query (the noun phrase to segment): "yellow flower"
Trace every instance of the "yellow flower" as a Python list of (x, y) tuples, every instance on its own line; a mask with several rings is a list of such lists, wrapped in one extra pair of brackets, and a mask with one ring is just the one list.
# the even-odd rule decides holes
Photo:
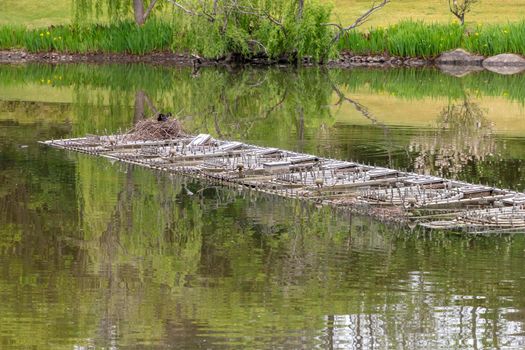
[(40, 82), (43, 83), (44, 83), (44, 79), (41, 79)]
[(43, 37), (45, 35), (42, 33), (40, 33), (40, 37)]
[(61, 40), (62, 39), (60, 35), (58, 38), (58, 40)]
[(48, 79), (47, 82), (47, 84), (51, 84), (51, 80)]
[(503, 29), (503, 33), (507, 34), (508, 32), (509, 31), (505, 29), (504, 31)]
[(477, 36), (479, 36), (479, 33), (477, 32), (474, 34)]
[(47, 30), (46, 35), (49, 36), (50, 34), (49, 30), (48, 32)]

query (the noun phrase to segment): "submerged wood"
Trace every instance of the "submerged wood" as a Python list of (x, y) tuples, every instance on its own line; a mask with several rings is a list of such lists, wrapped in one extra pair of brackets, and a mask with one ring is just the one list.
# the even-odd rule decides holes
[(409, 223), (410, 228), (416, 225), (430, 229), (447, 230), (457, 230), (479, 233), (510, 232), (525, 231), (525, 194), (431, 176), (366, 165), (353, 162), (330, 159), (273, 148), (262, 147), (234, 141), (218, 141), (206, 133), (192, 137), (184, 134), (173, 125), (169, 127), (176, 135), (168, 138), (165, 129), (151, 127), (147, 133), (160, 133), (160, 137), (144, 140), (124, 134), (44, 141), (46, 145), (90, 154), (201, 179), (248, 188), (281, 196), (300, 199), (375, 216), (383, 220)]

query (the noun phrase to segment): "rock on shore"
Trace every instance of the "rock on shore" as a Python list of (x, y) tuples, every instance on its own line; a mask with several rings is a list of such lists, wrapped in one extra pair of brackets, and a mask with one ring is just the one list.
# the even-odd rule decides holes
[(462, 49), (454, 49), (456, 50), (449, 51), (442, 54), (435, 60), (435, 63), (439, 65), (468, 65), (481, 66), (484, 60), (483, 56), (473, 54), (466, 51)]
[(511, 54), (502, 54), (490, 57), (483, 61), (483, 67), (488, 70), (497, 73), (507, 75), (520, 73), (525, 71), (525, 59), (519, 55)]

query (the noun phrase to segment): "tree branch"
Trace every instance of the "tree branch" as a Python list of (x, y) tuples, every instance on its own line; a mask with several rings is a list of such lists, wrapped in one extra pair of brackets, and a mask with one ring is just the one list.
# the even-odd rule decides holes
[(252, 15), (257, 16), (262, 18), (266, 18), (271, 22), (280, 27), (283, 31), (284, 32), (285, 30), (284, 25), (267, 11), (262, 11), (256, 8), (249, 6), (242, 6), (238, 5), (232, 6), (234, 5), (228, 5), (230, 6), (225, 6), (236, 12), (241, 14)]
[(333, 91), (338, 95), (339, 100), (335, 104), (336, 106), (340, 105), (345, 101), (353, 105), (355, 109), (359, 112), (366, 118), (371, 121), (375, 125), (379, 125), (380, 127), (388, 129), (388, 128), (385, 124), (381, 122), (370, 112), (368, 108), (357, 101), (352, 99), (348, 97), (333, 83), (331, 83)]
[(193, 11), (188, 9), (179, 3), (173, 0), (166, 0), (171, 3), (175, 6), (181, 9), (182, 10), (186, 13), (193, 16), (199, 16), (201, 15)]
[(151, 12), (158, 0), (152, 0), (145, 12), (143, 16), (143, 21), (145, 22), (149, 16)]
[(350, 25), (346, 27), (333, 23), (327, 23), (323, 25), (329, 25), (336, 26), (339, 30), (332, 40), (330, 44), (332, 45), (336, 43), (344, 33), (353, 29), (365, 23), (369, 18), (373, 14), (381, 9), (388, 4), (391, 0), (381, 0), (379, 3), (373, 2), (372, 7), (367, 10), (364, 14), (359, 17)]

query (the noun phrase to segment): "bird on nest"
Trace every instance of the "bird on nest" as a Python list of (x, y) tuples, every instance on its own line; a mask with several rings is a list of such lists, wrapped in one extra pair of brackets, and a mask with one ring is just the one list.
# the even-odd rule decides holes
[(171, 117), (172, 117), (172, 113), (170, 112), (169, 112), (165, 114), (161, 113), (158, 114), (157, 121), (162, 122), (169, 120), (167, 119)]

